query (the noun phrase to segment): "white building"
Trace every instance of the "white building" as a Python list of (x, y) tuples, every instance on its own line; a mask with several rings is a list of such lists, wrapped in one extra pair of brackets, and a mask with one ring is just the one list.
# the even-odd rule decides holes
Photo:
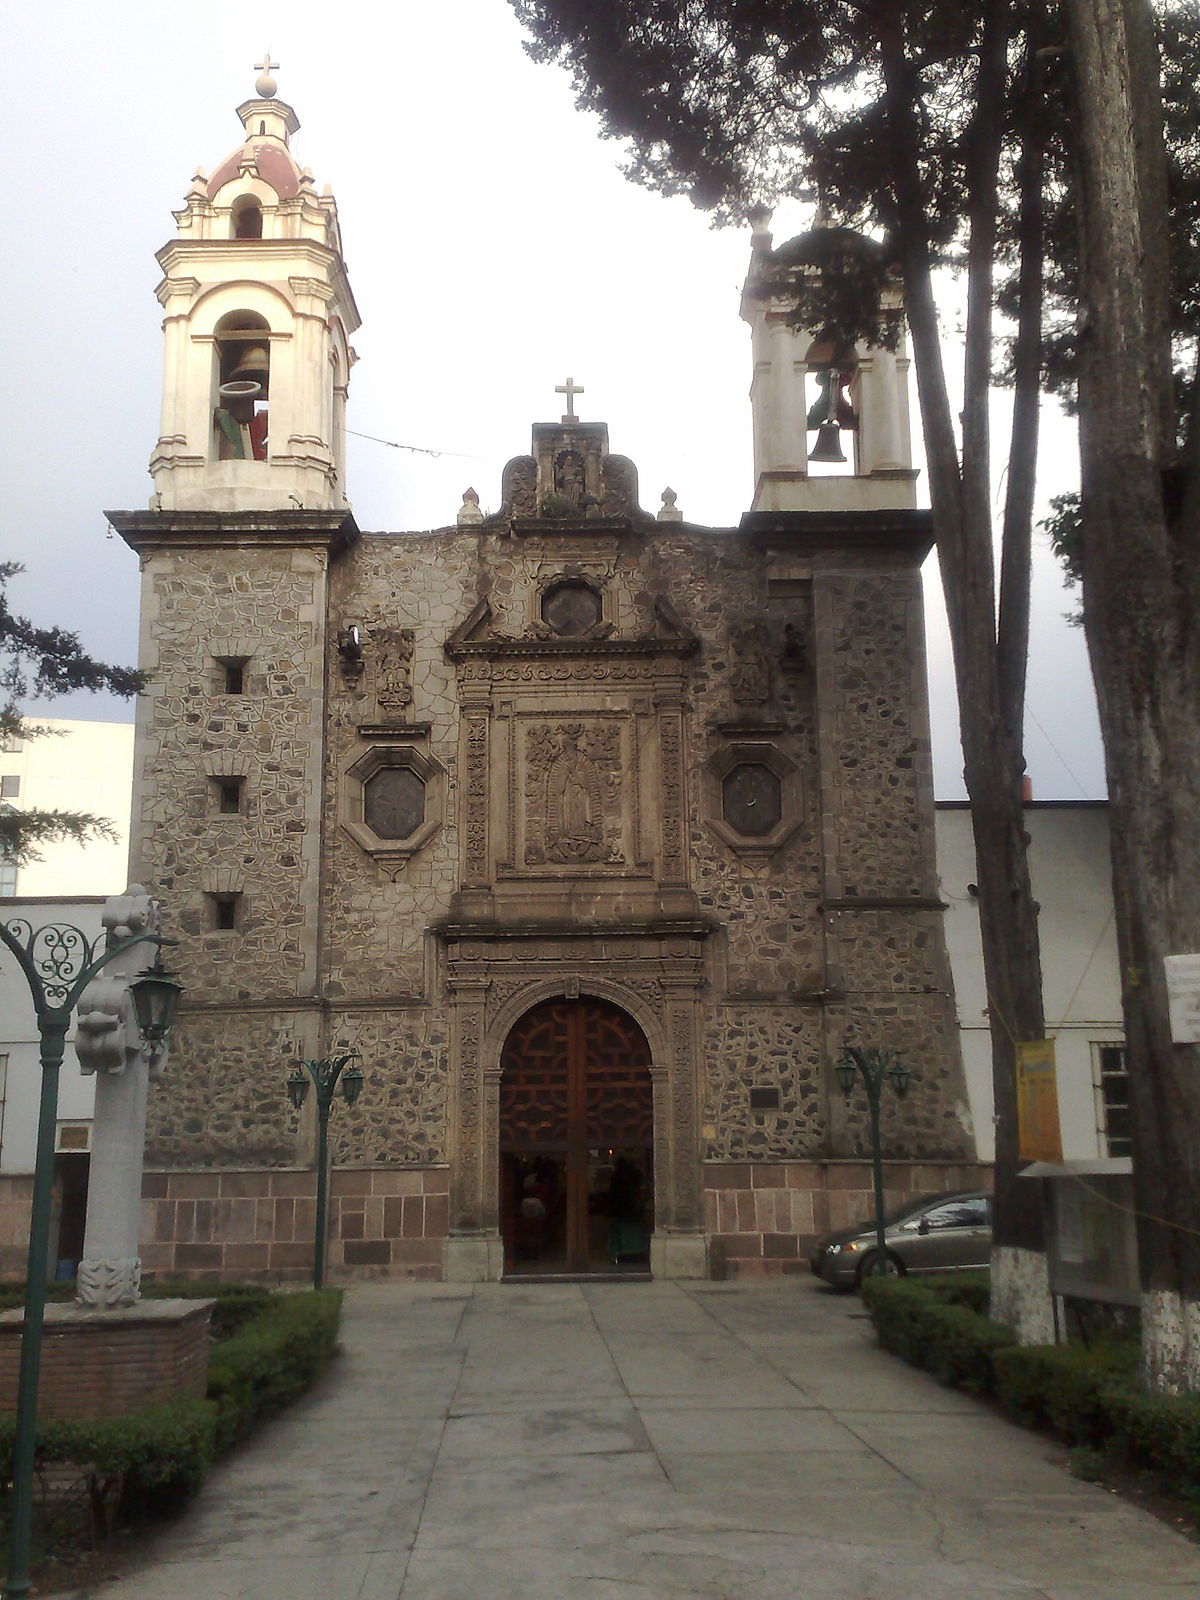
[[(16, 809), (82, 811), (111, 820), (116, 837), (82, 844), (68, 840), (41, 846), (39, 859), (21, 867), (0, 860), (0, 916), (6, 924), (25, 921), (32, 929), (60, 923), (75, 927), (90, 944), (100, 935), (102, 902), (126, 887), (133, 758), (133, 724), (33, 717), (27, 720), (51, 731), (43, 736), (6, 743), (0, 750), (0, 803)], [(7, 950), (0, 950), (0, 1173), (12, 1180), (0, 1186), (0, 1273), (24, 1274), (41, 1083), (38, 1035), (32, 998), (24, 976)], [(70, 1041), (61, 1070), (57, 1113), (54, 1215), (50, 1252), (52, 1269), (59, 1258), (76, 1259), (82, 1250), (88, 1160), (95, 1080), (82, 1074)]]
[[(0, 1173), (12, 1181), (0, 1185), (0, 1275), (23, 1275), (26, 1262), (29, 1211), (41, 1091), (40, 1044), (32, 998), (24, 975), (7, 949), (0, 949)], [(55, 1191), (50, 1253), (51, 1267), (59, 1258), (78, 1259), (82, 1251), (88, 1163), (94, 1099), (94, 1079), (81, 1073), (71, 1035), (60, 1072), (55, 1144)], [(0, 915), (8, 926), (24, 922), (34, 929), (63, 924), (76, 929), (90, 946), (99, 938), (104, 895), (69, 899), (27, 898), (3, 900)]]
[[(1119, 973), (1111, 885), (1107, 802), (1027, 802), (1025, 813), (1033, 891), (1038, 902), (1047, 1036), (1055, 1041), (1060, 1119), (1065, 1160), (1081, 1160), (1130, 1154)], [(947, 903), (946, 936), (953, 973), (969, 1097), (980, 1159), (994, 1158), (994, 1140), (990, 1042), (975, 883), (975, 862), (970, 813), (966, 802), (939, 802), (937, 809), (937, 860), (943, 900)]]
[(134, 724), (53, 719), (34, 716), (26, 719), (32, 726), (49, 730), (42, 736), (5, 742), (0, 751), (0, 803), (18, 810), (54, 810), (89, 813), (110, 820), (116, 836), (113, 840), (98, 838), (83, 844), (68, 840), (40, 846), (40, 859), (19, 867), (0, 861), (0, 896), (47, 897), (105, 896), (122, 891), (126, 885), (133, 763)]

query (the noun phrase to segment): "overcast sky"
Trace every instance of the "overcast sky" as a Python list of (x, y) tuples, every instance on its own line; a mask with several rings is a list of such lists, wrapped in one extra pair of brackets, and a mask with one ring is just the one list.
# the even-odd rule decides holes
[[(107, 537), (103, 510), (145, 507), (151, 490), (146, 464), (158, 433), (161, 345), (155, 250), (168, 240), (196, 165), (211, 172), (242, 136), (234, 107), (253, 93), (254, 65), (270, 45), (280, 91), (302, 122), (293, 149), (337, 197), (351, 280), (363, 319), (350, 395), (350, 429), (441, 454), (421, 454), (351, 437), (348, 490), (363, 530), (411, 530), (450, 523), (468, 484), (494, 509), (504, 460), (529, 450), (530, 423), (560, 414), (554, 387), (570, 374), (584, 389), (579, 414), (609, 423), (611, 447), (638, 464), (643, 505), (655, 511), (668, 484), (691, 522), (731, 526), (751, 502), (749, 333), (737, 314), (749, 233), (717, 232), (684, 200), (666, 201), (630, 185), (619, 173), (620, 151), (576, 108), (563, 74), (528, 62), (506, 0), (321, 6), (305, 0), (211, 8), (201, 18), (156, 0), (48, 0), (37, 8), (7, 8), (0, 53), (7, 238), (0, 272), (6, 328), (2, 421), (6, 465), (0, 557), (24, 561), (28, 572), (9, 587), (14, 610), (77, 630), (93, 653), (127, 665), (136, 657), (137, 561), (120, 540)], [(1061, 620), (1073, 604), (1044, 549), (1037, 562), (1027, 752), (1038, 798), (1099, 797), (1104, 777), (1082, 635)], [(962, 795), (948, 646), (933, 562), (926, 569), (938, 796)], [(1077, 469), (1070, 427), (1052, 424), (1040, 499), (1074, 485)], [(113, 699), (75, 697), (46, 706), (48, 714), (128, 719), (132, 709)], [(776, 243), (805, 227), (800, 210), (775, 216)]]

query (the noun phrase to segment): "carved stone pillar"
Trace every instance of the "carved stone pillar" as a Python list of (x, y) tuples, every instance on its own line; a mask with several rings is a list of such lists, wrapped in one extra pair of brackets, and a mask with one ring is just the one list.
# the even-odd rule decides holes
[(655, 1119), (656, 1202), (662, 1200), (651, 1245), (651, 1267), (655, 1278), (706, 1278), (709, 1270), (700, 1199), (699, 1138), (699, 1056), (697, 1040), (699, 1002), (695, 982), (686, 980), (671, 984), (664, 979), (667, 995), (665, 1018), (670, 1054), (666, 1086), (665, 1120)]
[(502, 1246), (494, 1221), (494, 1197), (485, 1197), (486, 1117), (496, 1113), (488, 1107), (496, 1100), (497, 1086), (485, 1084), (481, 1052), (484, 1030), (485, 982), (453, 983), (453, 990), (451, 1127), (454, 1136), (451, 1151), (451, 1217), (444, 1272), (448, 1281), (486, 1281), (500, 1278), (502, 1271)]

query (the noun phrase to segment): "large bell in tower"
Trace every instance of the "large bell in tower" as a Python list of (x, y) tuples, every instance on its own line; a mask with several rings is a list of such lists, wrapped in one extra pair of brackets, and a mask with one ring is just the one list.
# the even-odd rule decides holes
[[(265, 395), (269, 385), (269, 347), (264, 343), (245, 342), (232, 353), (232, 363), (224, 384), (246, 385), (252, 383), (258, 385), (258, 392)], [(243, 388), (240, 392), (249, 392)]]
[(810, 462), (840, 464), (846, 463), (847, 458), (841, 448), (840, 439), (841, 428), (836, 421), (827, 420), (819, 425), (817, 440), (807, 458)]

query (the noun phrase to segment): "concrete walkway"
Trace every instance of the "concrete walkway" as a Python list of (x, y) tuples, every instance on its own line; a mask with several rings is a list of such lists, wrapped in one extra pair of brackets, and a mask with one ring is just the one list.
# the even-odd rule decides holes
[(343, 1353), (316, 1391), (215, 1471), (195, 1507), (153, 1543), (144, 1569), (74, 1595), (117, 1600), (689, 1600), (1179, 1600), (1200, 1594), (1200, 1549), (1105, 1491), (1071, 1479), (1053, 1442), (1021, 1431), (877, 1350), (857, 1297), (836, 1298), (809, 1279), (770, 1286), (643, 1284), (358, 1287), (346, 1295)]

